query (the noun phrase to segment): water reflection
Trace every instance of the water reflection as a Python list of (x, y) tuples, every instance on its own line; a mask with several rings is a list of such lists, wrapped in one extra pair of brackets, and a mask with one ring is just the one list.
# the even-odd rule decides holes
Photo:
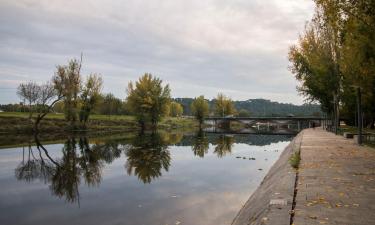
[(191, 146), (193, 152), (195, 156), (197, 156), (203, 158), (206, 153), (208, 153), (209, 145), (209, 141), (206, 135), (206, 133), (201, 130), (200, 129), (194, 137), (194, 140)]
[(230, 135), (219, 135), (219, 136), (216, 141), (216, 146), (214, 152), (215, 153), (216, 153), (219, 158), (223, 157), (226, 155), (231, 153), (233, 144), (234, 144), (234, 136)]
[(79, 202), (79, 192), (78, 188), (82, 179), (89, 186), (98, 186), (101, 181), (102, 168), (104, 167), (104, 162), (110, 162), (115, 156), (119, 157), (120, 151), (116, 148), (102, 148), (98, 145), (93, 145), (91, 148), (86, 137), (78, 137), (80, 138), (71, 137), (66, 140), (61, 151), (61, 157), (57, 159), (53, 159), (46, 148), (42, 145), (37, 136), (35, 137), (36, 149), (30, 144), (28, 147), (27, 158), (23, 157), (22, 161), (15, 170), (15, 175), (18, 180), (23, 180), (29, 182), (38, 179), (49, 185), (49, 187), (53, 195), (63, 198), (68, 202)]
[(103, 140), (90, 142), (89, 139), (83, 136), (78, 137), (72, 136), (66, 139), (60, 151), (52, 157), (49, 151), (41, 142), (37, 136), (35, 136), (35, 147), (30, 142), (26, 148), (24, 148), (22, 160), (15, 170), (15, 177), (19, 180), (30, 182), (36, 180), (40, 180), (48, 185), (53, 195), (66, 201), (71, 203), (80, 202), (79, 188), (82, 183), (89, 187), (98, 187), (102, 180), (102, 171), (106, 164), (110, 164), (116, 159), (121, 157), (122, 153), (125, 157), (124, 168), (127, 175), (136, 177), (145, 184), (149, 184), (169, 171), (171, 164), (171, 154), (169, 149), (171, 145), (190, 146), (194, 156), (204, 158), (210, 148), (211, 143), (213, 146), (213, 152), (219, 159), (231, 154), (234, 143), (243, 143), (261, 146), (282, 141), (287, 141), (292, 137), (280, 135), (275, 136), (263, 135), (238, 135), (236, 136), (224, 134), (208, 134), (201, 130), (194, 135), (184, 135), (181, 133), (144, 133), (136, 135), (131, 138), (112, 138), (107, 140)]
[(168, 171), (170, 164), (171, 159), (169, 150), (168, 149), (168, 144), (176, 141), (176, 136), (169, 136), (167, 139), (167, 136), (162, 136), (158, 133), (147, 134), (149, 135), (140, 134), (135, 138), (131, 145), (127, 148), (125, 153), (127, 157), (127, 160), (125, 166), (128, 175), (135, 175), (144, 183), (150, 183), (154, 179), (160, 177), (162, 174), (162, 170)]

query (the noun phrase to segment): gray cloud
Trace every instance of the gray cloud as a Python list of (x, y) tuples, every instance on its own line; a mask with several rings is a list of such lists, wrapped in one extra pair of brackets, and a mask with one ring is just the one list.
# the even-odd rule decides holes
[(21, 1), (0, 0), (0, 103), (17, 101), (14, 88), (22, 81), (33, 80), (41, 82), (49, 79), (53, 73), (56, 65), (66, 63), (68, 59), (79, 56), (80, 52), (84, 53), (83, 73), (97, 72), (102, 74), (105, 82), (105, 91), (110, 92), (124, 99), (127, 82), (136, 79), (145, 72), (151, 72), (171, 84), (173, 97), (192, 97), (202, 94), (212, 99), (218, 92), (223, 92), (235, 99), (264, 98), (285, 102), (301, 103), (302, 99), (295, 91), (296, 82), (288, 70), (287, 52), (289, 45), (295, 42), (306, 21), (310, 18), (313, 12), (313, 4), (308, 0), (281, 1), (242, 0), (230, 1), (219, 0), (200, 1), (196, 0), (188, 1), (101, 1)]

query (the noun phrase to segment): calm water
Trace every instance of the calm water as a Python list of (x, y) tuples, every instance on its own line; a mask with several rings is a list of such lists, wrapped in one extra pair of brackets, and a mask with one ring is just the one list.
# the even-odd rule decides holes
[(292, 137), (284, 135), (225, 135), (205, 134), (201, 132), (195, 135), (171, 134), (123, 135), (95, 138), (73, 137), (50, 144), (42, 140), (37, 140), (31, 144), (21, 147), (0, 149), (0, 224), (54, 224), (94, 224), (165, 225), (179, 224), (206, 225), (230, 224), (237, 213), (261, 181), (284, 148), (288, 145)]

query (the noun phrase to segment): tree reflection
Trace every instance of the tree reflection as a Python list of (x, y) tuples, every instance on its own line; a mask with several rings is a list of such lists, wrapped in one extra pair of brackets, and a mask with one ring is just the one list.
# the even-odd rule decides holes
[(222, 157), (229, 153), (231, 153), (233, 144), (234, 142), (234, 137), (229, 135), (220, 135), (216, 140), (216, 146), (214, 152), (214, 154), (215, 152), (220, 159)]
[(206, 153), (208, 152), (209, 146), (209, 141), (204, 131), (203, 130), (199, 130), (194, 138), (194, 140), (191, 147), (192, 147), (192, 150), (195, 156), (199, 156), (199, 157), (203, 158)]
[(51, 161), (47, 161), (41, 157), (42, 153), (39, 147), (37, 150), (39, 151), (34, 153), (30, 143), (26, 153), (26, 160), (25, 157), (25, 147), (23, 147), (23, 159), (22, 161), (15, 170), (15, 175), (18, 180), (24, 180), (28, 182), (38, 179), (44, 182), (44, 183), (48, 183), (51, 177), (55, 170), (55, 164)]
[(46, 183), (50, 184), (50, 189), (52, 193), (60, 198), (64, 198), (68, 202), (79, 202), (79, 187), (82, 178), (87, 186), (98, 186), (101, 181), (101, 175), (104, 162), (111, 162), (121, 154), (121, 150), (116, 143), (106, 144), (95, 144), (90, 146), (88, 139), (85, 137), (76, 138), (72, 137), (68, 138), (61, 151), (62, 155), (59, 159), (52, 158), (46, 148), (40, 142), (37, 136), (35, 136), (36, 150), (29, 143), (26, 159), (24, 154), (23, 160), (15, 170), (15, 175), (18, 180), (23, 180), (30, 182), (36, 179), (42, 180)]
[(129, 176), (133, 174), (137, 176), (142, 182), (146, 183), (150, 183), (154, 179), (160, 177), (162, 174), (162, 169), (168, 171), (170, 164), (171, 157), (168, 148), (168, 143), (165, 141), (169, 138), (158, 133), (154, 133), (150, 134), (140, 134), (133, 140), (132, 144), (126, 150), (127, 162), (126, 160), (125, 168)]

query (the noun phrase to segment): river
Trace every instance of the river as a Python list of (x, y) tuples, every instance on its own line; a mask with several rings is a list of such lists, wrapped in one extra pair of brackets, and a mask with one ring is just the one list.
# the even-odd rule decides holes
[(61, 140), (44, 140), (40, 138), (30, 138), (30, 143), (17, 143), (12, 147), (2, 147), (0, 153), (0, 224), (54, 224), (88, 224), (171, 225), (176, 224), (209, 225), (230, 224), (242, 206), (259, 185), (267, 172), (294, 136), (288, 135), (270, 135), (248, 134), (234, 135), (198, 133), (163, 133), (100, 135), (88, 138), (83, 135), (73, 135)]

